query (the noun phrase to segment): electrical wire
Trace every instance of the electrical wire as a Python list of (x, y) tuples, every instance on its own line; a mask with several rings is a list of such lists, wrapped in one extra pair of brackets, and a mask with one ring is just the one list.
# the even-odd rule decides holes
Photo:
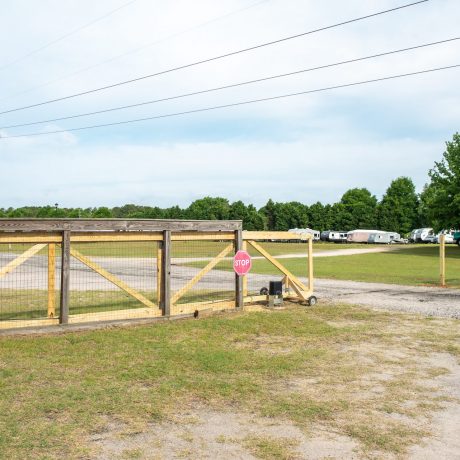
[(139, 0), (132, 0), (128, 2), (89, 22), (67, 33), (62, 36), (47, 43), (40, 47), (35, 49), (24, 55), (16, 59), (1, 67), (0, 68), (0, 72), (15, 64), (22, 61), (35, 54), (59, 42), (64, 40), (69, 37), (94, 24), (103, 20), (112, 15), (116, 12), (138, 1)]
[(428, 0), (420, 0), (415, 2), (363, 16), (356, 18), (305, 32), (264, 43), (202, 60), (180, 66), (162, 71), (128, 80), (85, 91), (62, 97), (45, 101), (38, 103), (11, 109), (0, 112), (0, 115), (31, 108), (45, 105), (56, 102), (94, 93), (105, 90), (136, 82), (150, 78), (206, 63), (247, 52), (301, 37), (359, 21), (399, 10), (430, 1)]
[(42, 132), (4, 136), (0, 136), (0, 139), (20, 138), (45, 135), (63, 133), (121, 125), (151, 120), (160, 119), (191, 114), (246, 105), (255, 103), (275, 100), (309, 94), (327, 91), (342, 88), (350, 87), (389, 80), (394, 79), (411, 76), (430, 73), (438, 71), (456, 68), (460, 67), (460, 63), (459, 64), (429, 69), (419, 71), (389, 76), (327, 87), (275, 96), (268, 97), (215, 106), (207, 107), (185, 111), (159, 115), (96, 125)]
[(17, 96), (29, 93), (33, 91), (67, 79), (93, 69), (141, 51), (155, 45), (180, 36), (197, 29), (203, 27), (231, 16), (261, 5), (272, 0), (262, 0), (245, 7), (232, 11), (220, 16), (218, 16), (204, 22), (164, 37), (137, 47), (125, 52), (112, 57), (96, 64), (90, 65), (68, 74), (62, 76), (33, 87), (10, 95), (1, 99), (0, 102), (10, 99)]
[(146, 101), (128, 105), (116, 107), (90, 112), (51, 119), (30, 122), (19, 124), (4, 126), (0, 126), (0, 129), (9, 129), (23, 127), (60, 121), (105, 113), (137, 107), (198, 95), (246, 85), (285, 77), (318, 70), (371, 59), (379, 57), (386, 56), (427, 47), (459, 40), (460, 36), (448, 39), (385, 52), (363, 57), (346, 60), (291, 72), (261, 78), (222, 86), (168, 97), (154, 100)]

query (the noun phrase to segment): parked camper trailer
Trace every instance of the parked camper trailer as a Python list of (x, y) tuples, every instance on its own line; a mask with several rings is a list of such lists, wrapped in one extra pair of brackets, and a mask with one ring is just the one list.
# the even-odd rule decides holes
[(323, 241), (329, 241), (329, 237), (330, 231), (322, 231), (320, 234), (320, 240)]
[(301, 235), (306, 234), (310, 234), (313, 236), (313, 240), (317, 242), (320, 238), (320, 232), (321, 231), (308, 228), (296, 228), (292, 229), (289, 229), (289, 232), (295, 233)]
[(369, 243), (384, 244), (391, 244), (397, 242), (401, 242), (401, 235), (395, 232), (385, 232), (381, 231), (383, 232), (379, 232), (371, 234), (369, 239)]
[(367, 230), (360, 229), (348, 232), (347, 241), (355, 243), (367, 243), (388, 244), (402, 241), (400, 236), (401, 235), (395, 232), (389, 232), (377, 230)]
[(341, 231), (330, 231), (328, 237), (329, 241), (337, 243), (340, 243), (347, 242), (347, 232)]
[(377, 232), (376, 230), (364, 230), (359, 229), (348, 232), (347, 237), (347, 241), (353, 243), (368, 243), (369, 241), (370, 235)]

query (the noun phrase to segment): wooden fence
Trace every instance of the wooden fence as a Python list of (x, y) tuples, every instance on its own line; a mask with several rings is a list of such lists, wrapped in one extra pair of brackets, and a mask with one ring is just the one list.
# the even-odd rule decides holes
[[(181, 221), (159, 220), (71, 219), (0, 219), (0, 247), (22, 244), (28, 245), (27, 249), (6, 262), (0, 261), (0, 281), (39, 254), (46, 267), (46, 283), (47, 301), (46, 318), (36, 318), (0, 319), (0, 329), (16, 327), (29, 327), (139, 318), (164, 317), (192, 314), (202, 310), (242, 309), (245, 304), (267, 300), (266, 295), (248, 295), (247, 277), (221, 271), (222, 275), (234, 277), (233, 286), (227, 298), (209, 299), (200, 302), (184, 300), (189, 292), (207, 275), (221, 262), (230, 258), (238, 250), (252, 248), (273, 265), (283, 276), (282, 281), (285, 289), (289, 289), (289, 299), (307, 301), (313, 292), (313, 273), (312, 240), (308, 235), (302, 237), (306, 244), (308, 279), (307, 285), (264, 249), (262, 241), (286, 241), (299, 240), (299, 235), (286, 232), (260, 232), (242, 231), (240, 221)], [(97, 257), (91, 257), (77, 249), (79, 244), (112, 243), (142, 243), (156, 245), (156, 299), (125, 281), (113, 271), (102, 266)], [(76, 261), (86, 269), (102, 278), (136, 303), (135, 308), (112, 309), (108, 311), (90, 311), (72, 315), (68, 307), (71, 290), (71, 260)], [(192, 244), (196, 242), (219, 242), (219, 253), (214, 257), (196, 262), (205, 266), (195, 270), (185, 284), (173, 291), (171, 284), (171, 274), (172, 246), (177, 242)], [(0, 313), (2, 298), (0, 294)]]

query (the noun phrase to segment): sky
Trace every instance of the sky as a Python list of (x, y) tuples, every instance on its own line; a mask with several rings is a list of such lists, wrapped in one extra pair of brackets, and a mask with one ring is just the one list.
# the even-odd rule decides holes
[[(365, 187), (380, 198), (394, 178), (410, 176), (420, 192), (428, 179), (428, 170), (441, 159), (446, 143), (460, 128), (460, 68), (228, 108), (89, 130), (67, 131), (74, 128), (162, 115), (317, 89), (428, 69), (460, 64), (460, 40), (434, 46), (239, 87), (102, 114), (15, 128), (7, 126), (63, 117), (164, 98), (333, 63), (460, 36), (458, 25), (460, 6), (459, 0), (431, 0), (414, 6), (221, 59), (98, 92), (32, 108), (0, 114), (0, 208), (59, 203), (60, 207), (119, 206), (128, 203), (155, 206), (188, 206), (193, 200), (206, 196), (219, 196), (263, 207), (267, 200), (334, 203), (351, 187)], [(0, 113), (162, 71), (406, 4), (411, 0), (218, 0), (65, 0), (41, 0), (3, 0), (1, 16)], [(56, 134), (14, 138), (9, 136), (60, 131)]]

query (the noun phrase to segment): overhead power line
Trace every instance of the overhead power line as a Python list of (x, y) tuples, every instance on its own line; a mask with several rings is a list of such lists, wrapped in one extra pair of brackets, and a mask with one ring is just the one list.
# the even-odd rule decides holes
[(298, 34), (267, 42), (261, 44), (238, 50), (202, 60), (154, 73), (93, 89), (58, 98), (45, 101), (38, 103), (11, 109), (0, 112), (0, 115), (4, 114), (36, 107), (93, 93), (129, 84), (161, 75), (206, 63), (258, 49), (308, 35), (359, 21), (403, 9), (429, 1), (430, 0), (420, 0), (415, 2), (355, 18)]
[(31, 56), (59, 42), (64, 40), (69, 37), (94, 24), (103, 20), (112, 15), (118, 11), (138, 1), (139, 0), (132, 0), (128, 2), (89, 22), (41, 46), (16, 59), (1, 67), (0, 68), (0, 72), (11, 66), (26, 59)]
[(49, 80), (33, 87), (10, 95), (0, 99), (0, 102), (2, 102), (16, 96), (22, 95), (64, 80), (109, 63), (125, 57), (139, 52), (150, 47), (168, 40), (174, 38), (178, 37), (189, 32), (200, 28), (250, 9), (257, 7), (272, 0), (261, 0), (257, 2), (236, 10), (231, 11), (222, 15), (214, 17), (206, 21), (190, 27), (178, 32), (171, 34), (139, 46), (95, 64), (90, 65), (52, 80)]
[(183, 94), (164, 98), (111, 108), (90, 112), (51, 119), (30, 122), (19, 124), (4, 126), (0, 126), (0, 129), (9, 129), (29, 126), (54, 122), (94, 115), (132, 108), (173, 100), (232, 88), (261, 82), (285, 77), (318, 70), (342, 65), (371, 59), (413, 50), (450, 42), (460, 40), (460, 36), (448, 39), (409, 47), (352, 59), (300, 70), (261, 78), (207, 89)]
[(128, 124), (151, 120), (160, 119), (191, 114), (209, 111), (226, 108), (236, 107), (256, 103), (274, 100), (327, 91), (342, 88), (350, 87), (400, 78), (405, 77), (430, 73), (438, 71), (456, 68), (460, 67), (460, 63), (459, 64), (429, 69), (419, 71), (394, 75), (361, 81), (298, 92), (275, 96), (232, 103), (202, 108), (179, 112), (164, 114), (116, 122), (101, 124), (59, 130), (13, 135), (0, 137), (0, 139), (20, 138), (78, 131), (92, 129)]

